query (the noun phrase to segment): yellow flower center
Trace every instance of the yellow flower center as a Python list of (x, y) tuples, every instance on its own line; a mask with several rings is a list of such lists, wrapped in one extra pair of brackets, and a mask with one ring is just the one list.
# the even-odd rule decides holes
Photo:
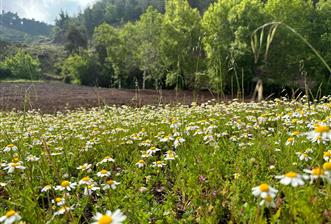
[(17, 163), (11, 163), (10, 166), (15, 168), (16, 167), (20, 165)]
[(321, 125), (316, 125), (315, 128), (315, 132), (320, 133), (329, 132), (330, 131), (330, 127)]
[(259, 186), (261, 192), (268, 192), (269, 190), (269, 185), (264, 183)]
[(11, 210), (6, 213), (6, 217), (9, 218), (16, 214), (17, 213), (13, 210)]
[(323, 169), (318, 167), (319, 168), (315, 168), (312, 170), (312, 174), (316, 176), (319, 176), (324, 174), (324, 170)]
[(263, 199), (266, 201), (270, 203), (271, 201), (272, 203), (272, 197), (269, 195), (268, 195)]
[(112, 185), (113, 183), (113, 179), (112, 181), (111, 179), (107, 181), (108, 186), (109, 185)]
[(151, 150), (155, 150), (157, 148), (154, 146), (149, 149)]
[(90, 180), (90, 177), (88, 176), (84, 177), (81, 179), (86, 182)]
[(92, 189), (93, 187), (93, 185), (88, 185), (88, 189)]
[(98, 224), (111, 224), (113, 219), (112, 218), (112, 217), (108, 215), (104, 215), (99, 219)]
[(59, 198), (59, 197), (54, 200), (58, 203), (62, 201), (62, 198)]
[(331, 162), (327, 162), (323, 164), (323, 169), (327, 170), (331, 170)]
[(9, 211), (4, 215), (8, 218), (9, 218), (15, 215), (17, 213), (13, 210), (11, 210)]
[(292, 134), (295, 136), (299, 135), (301, 133), (298, 131), (294, 131)]
[(331, 157), (331, 152), (329, 151), (325, 152), (324, 153), (324, 157)]
[(14, 157), (12, 160), (13, 163), (15, 163), (19, 162), (19, 158), (18, 157)]
[(289, 178), (293, 178), (297, 177), (297, 173), (293, 172), (289, 172), (284, 175)]
[(61, 185), (62, 187), (66, 187), (70, 186), (70, 182), (68, 181), (62, 181)]
[(14, 144), (11, 144), (7, 145), (7, 147), (11, 148), (15, 146)]
[(295, 140), (293, 139), (295, 138), (291, 137), (286, 140), (289, 142), (293, 142)]
[(144, 164), (144, 160), (139, 160), (139, 163)]
[(162, 163), (162, 161), (157, 161), (156, 163), (157, 165), (161, 165)]
[(107, 174), (108, 172), (108, 171), (104, 169), (99, 172), (102, 174)]

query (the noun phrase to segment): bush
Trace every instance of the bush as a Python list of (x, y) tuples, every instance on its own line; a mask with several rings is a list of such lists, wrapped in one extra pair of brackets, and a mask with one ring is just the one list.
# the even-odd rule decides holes
[(34, 59), (31, 55), (21, 50), (20, 50), (13, 56), (7, 57), (4, 61), (1, 66), (3, 70), (2, 74), (4, 74), (5, 78), (18, 79), (29, 79), (34, 80), (39, 79), (40, 75), (40, 64), (38, 59)]
[(0, 63), (0, 80), (3, 79), (9, 78), (11, 75), (11, 71), (5, 67), (5, 66)]
[(65, 82), (69, 82), (84, 85), (90, 86), (94, 86), (109, 87), (111, 83), (113, 72), (112, 68), (109, 68), (100, 64), (96, 58), (87, 54), (79, 55), (75, 54), (68, 57), (64, 62), (62, 66), (62, 74), (64, 78)]

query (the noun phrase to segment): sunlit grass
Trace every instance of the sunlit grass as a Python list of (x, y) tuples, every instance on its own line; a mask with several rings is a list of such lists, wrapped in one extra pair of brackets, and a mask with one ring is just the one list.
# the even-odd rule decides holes
[(331, 157), (330, 146), (331, 105), (326, 98), (324, 103), (309, 105), (304, 102), (281, 100), (257, 103), (243, 103), (217, 104), (213, 101), (199, 106), (156, 107), (146, 106), (141, 108), (121, 107), (109, 107), (72, 111), (50, 115), (43, 115), (33, 111), (27, 113), (17, 112), (0, 113), (0, 141), (1, 149), (0, 160), (1, 164), (0, 177), (0, 216), (7, 217), (6, 212), (15, 211), (20, 218), (28, 223), (91, 223), (102, 218), (109, 221), (109, 215), (122, 220), (126, 217), (124, 223), (224, 223), (258, 223), (267, 221), (285, 223), (291, 222), (320, 223), (330, 221), (331, 174), (329, 161)]

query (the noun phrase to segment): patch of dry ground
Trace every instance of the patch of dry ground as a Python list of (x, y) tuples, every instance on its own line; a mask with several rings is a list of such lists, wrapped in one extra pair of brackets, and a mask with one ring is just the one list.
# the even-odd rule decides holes
[(189, 104), (194, 101), (200, 103), (207, 101), (216, 97), (208, 92), (199, 92), (195, 98), (192, 91), (180, 91), (176, 92), (172, 90), (163, 90), (160, 92), (153, 90), (136, 90), (97, 88), (73, 85), (62, 83), (50, 82), (48, 83), (0, 83), (0, 111), (6, 111), (11, 110), (14, 108), (20, 110), (39, 109), (43, 112), (50, 112), (63, 111), (69, 109), (75, 109), (81, 107), (87, 108), (105, 105), (127, 105), (134, 106), (166, 104), (175, 104), (179, 103), (184, 104)]

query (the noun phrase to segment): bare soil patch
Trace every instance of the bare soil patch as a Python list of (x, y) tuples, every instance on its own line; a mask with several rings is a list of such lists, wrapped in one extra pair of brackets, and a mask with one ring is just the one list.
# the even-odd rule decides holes
[(195, 95), (192, 91), (183, 91), (165, 90), (160, 91), (150, 90), (140, 90), (114, 89), (88, 87), (54, 82), (50, 82), (48, 83), (0, 83), (0, 111), (6, 111), (15, 109), (22, 110), (39, 109), (45, 113), (75, 109), (82, 107), (88, 108), (105, 105), (124, 105), (135, 106), (169, 104), (190, 104), (194, 101), (198, 103), (203, 103), (216, 97), (208, 92), (200, 92)]

